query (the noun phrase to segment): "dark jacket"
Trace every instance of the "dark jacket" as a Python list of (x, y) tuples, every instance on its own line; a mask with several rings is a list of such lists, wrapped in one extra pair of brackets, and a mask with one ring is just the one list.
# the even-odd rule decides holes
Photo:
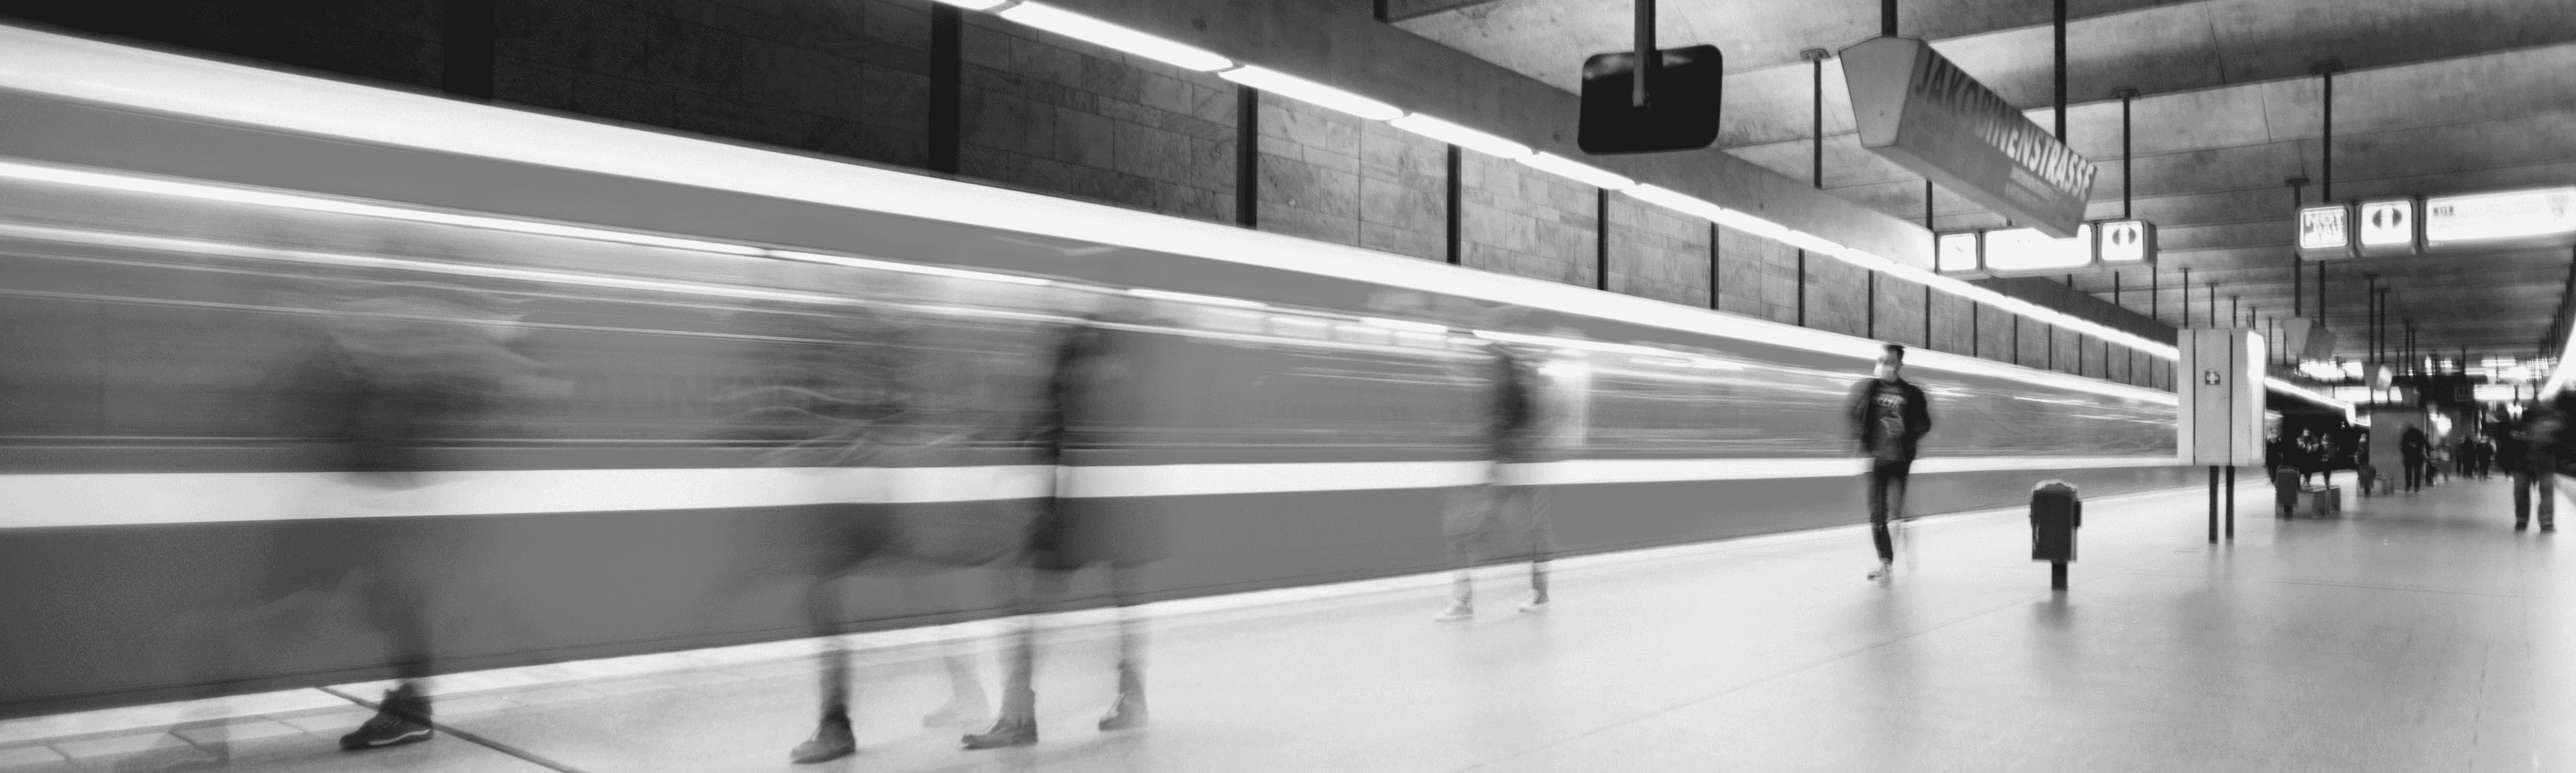
[(2420, 460), (2427, 454), (2428, 439), (2425, 433), (2419, 428), (2409, 427), (2402, 435), (2399, 443), (2402, 456), (2410, 460)]
[(1920, 389), (1900, 378), (1892, 381), (1869, 378), (1861, 381), (1854, 387), (1846, 415), (1863, 455), (1869, 455), (1879, 439), (1880, 422), (1874, 420), (1882, 392), (1891, 392), (1901, 400), (1901, 415), (1905, 433), (1899, 440), (1901, 459), (1909, 461), (1917, 456), (1919, 439), (1933, 426), (1928, 413), (1928, 402)]

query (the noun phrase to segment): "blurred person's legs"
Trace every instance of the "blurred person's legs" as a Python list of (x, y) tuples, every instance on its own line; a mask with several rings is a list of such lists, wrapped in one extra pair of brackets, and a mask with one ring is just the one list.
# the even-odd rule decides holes
[(2402, 465), (2404, 469), (2404, 490), (2410, 492), (2419, 490), (2420, 486), (2423, 465), (2420, 459), (2407, 459)]
[(344, 750), (357, 750), (421, 742), (433, 739), (431, 703), (421, 683), (431, 674), (433, 663), (429, 600), (422, 578), (380, 562), (367, 583), (366, 607), (371, 623), (386, 636), (396, 655), (398, 684), (383, 696), (373, 717), (339, 740)]
[(836, 576), (823, 579), (808, 586), (805, 601), (810, 633), (827, 641), (820, 658), (818, 690), (821, 697), (821, 715), (814, 734), (791, 751), (791, 761), (800, 764), (820, 762), (848, 756), (857, 751), (848, 713), (852, 697), (850, 656), (833, 636), (833, 622), (839, 618), (840, 607)]
[(2556, 495), (2555, 479), (2558, 468), (2553, 454), (2535, 452), (2532, 456), (2532, 477), (2536, 490), (2533, 495), (2537, 497), (2536, 511), (2540, 530), (2545, 532), (2554, 531), (2554, 514)]
[(1020, 573), (1022, 581), (1013, 595), (1015, 620), (1005, 647), (1000, 705), (992, 725), (983, 731), (966, 735), (961, 739), (965, 748), (971, 750), (1030, 745), (1038, 741), (1033, 682), (1036, 650), (1036, 616), (1046, 600), (1061, 598), (1069, 582), (1071, 572), (1041, 566), (1032, 566)]
[(1443, 525), (1447, 557), (1454, 573), (1449, 604), (1434, 620), (1452, 621), (1472, 618), (1474, 611), (1472, 570), (1481, 559), (1487, 543), (1493, 535), (1493, 524), (1504, 493), (1498, 484), (1480, 484), (1449, 491), (1444, 500)]
[(1901, 518), (1910, 462), (1905, 460), (1887, 461), (1874, 461), (1868, 475), (1869, 512), (1873, 540), (1879, 559), (1879, 567), (1869, 575), (1869, 579), (1884, 579), (1891, 573), (1894, 560), (1894, 546), (1889, 523), (1890, 518)]
[(1110, 591), (1116, 614), (1118, 657), (1116, 670), (1118, 695), (1110, 710), (1098, 723), (1099, 730), (1112, 731), (1141, 726), (1147, 718), (1146, 702), (1142, 684), (1144, 665), (1144, 635), (1141, 621), (1133, 614), (1131, 605), (1135, 602), (1132, 570), (1113, 563), (1108, 568)]
[(1555, 548), (1549, 507), (1545, 491), (1534, 485), (1511, 486), (1506, 492), (1506, 499), (1528, 522), (1526, 531), (1529, 541), (1527, 546), (1531, 556), (1530, 577), (1532, 596), (1520, 609), (1525, 612), (1543, 610), (1550, 601), (1549, 580), (1549, 563)]

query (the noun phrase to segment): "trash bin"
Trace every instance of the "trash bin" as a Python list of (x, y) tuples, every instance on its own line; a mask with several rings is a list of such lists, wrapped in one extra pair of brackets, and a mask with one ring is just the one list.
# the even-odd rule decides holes
[(2081, 503), (2077, 488), (2060, 480), (2048, 480), (2036, 486), (2031, 497), (2032, 560), (2051, 562), (2051, 589), (2062, 590), (2067, 587), (2067, 564), (2076, 558), (2075, 530), (2081, 526)]

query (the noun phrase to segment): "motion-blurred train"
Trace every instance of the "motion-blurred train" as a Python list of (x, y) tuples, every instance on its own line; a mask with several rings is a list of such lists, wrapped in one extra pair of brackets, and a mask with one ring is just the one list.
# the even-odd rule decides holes
[[(0, 27), (0, 621), (0, 716), (384, 676), (392, 649), (365, 621), (394, 602), (429, 620), (440, 669), (481, 668), (805, 635), (796, 599), (855, 529), (880, 538), (837, 629), (885, 628), (991, 615), (1003, 606), (954, 569), (1005, 560), (1042, 497), (1128, 523), (1170, 557), (1143, 571), (1145, 598), (1170, 598), (1438, 570), (1442, 495), (1489, 474), (1478, 406), (1494, 342), (1538, 353), (1550, 423), (1545, 458), (1503, 471), (1515, 483), (1550, 486), (1559, 543), (1575, 554), (1849, 523), (1863, 518), (1843, 400), (1877, 351), (1875, 342), (1700, 309), (906, 172), (271, 72)], [(2052, 476), (2101, 492), (2179, 483), (2170, 393), (1926, 351), (1909, 361), (1936, 414), (1912, 496), (1925, 513), (2004, 504)], [(1083, 375), (1102, 400), (1054, 439), (1041, 430), (1057, 342), (1082, 329), (1114, 330), (1140, 344)], [(406, 427), (360, 428), (368, 401), (414, 400)], [(339, 590), (409, 572), (426, 590), (399, 598)]]

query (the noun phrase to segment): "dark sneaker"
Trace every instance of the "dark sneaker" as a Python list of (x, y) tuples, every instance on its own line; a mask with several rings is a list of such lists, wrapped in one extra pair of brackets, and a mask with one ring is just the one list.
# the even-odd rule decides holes
[(967, 734), (961, 738), (965, 750), (977, 750), (1034, 745), (1039, 739), (1037, 725), (1033, 717), (1006, 717), (996, 721), (992, 727), (981, 733)]
[(352, 751), (416, 743), (432, 740), (435, 730), (428, 725), (387, 711), (381, 711), (358, 728), (340, 739), (341, 749)]
[(831, 714), (825, 716), (818, 725), (814, 735), (791, 750), (791, 762), (795, 764), (808, 764), (828, 761), (850, 756), (856, 753), (855, 742), (849, 721), (845, 714)]

